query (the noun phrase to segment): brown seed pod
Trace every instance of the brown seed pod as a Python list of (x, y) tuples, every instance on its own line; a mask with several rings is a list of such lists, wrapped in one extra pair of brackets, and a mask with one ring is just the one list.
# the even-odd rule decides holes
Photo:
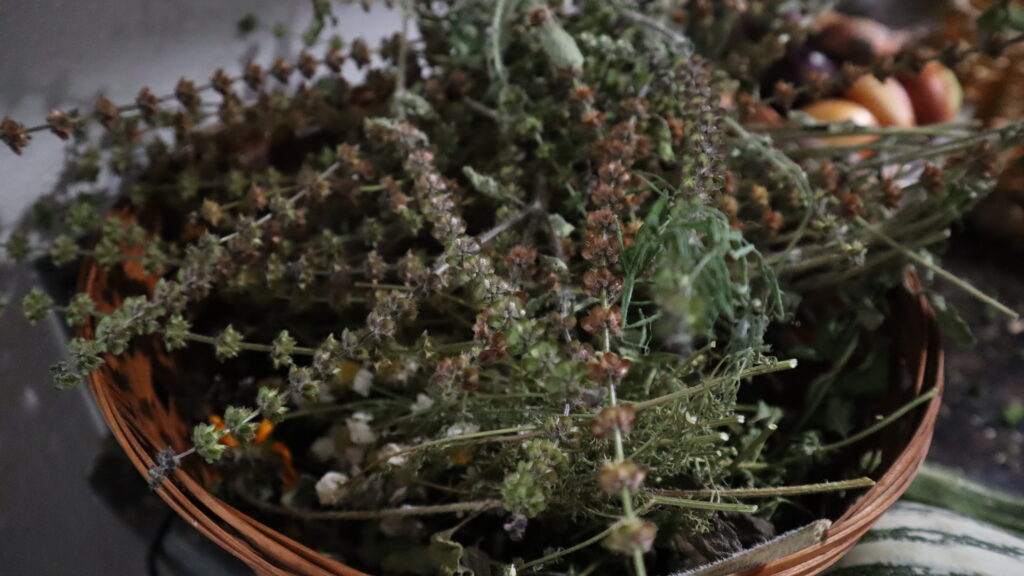
[(74, 130), (74, 121), (61, 111), (54, 109), (47, 116), (47, 123), (52, 133), (53, 133), (63, 140), (69, 139)]
[(26, 132), (25, 127), (21, 124), (8, 117), (5, 117), (0, 124), (0, 140), (7, 144), (14, 153), (20, 155), (23, 148), (28, 145), (31, 136)]
[(624, 520), (615, 525), (609, 536), (603, 541), (603, 545), (610, 550), (626, 555), (632, 555), (635, 551), (648, 552), (653, 545), (657, 532), (657, 526), (649, 521), (634, 518), (630, 520)]
[(623, 380), (628, 373), (631, 364), (630, 360), (622, 358), (612, 352), (607, 352), (588, 363), (587, 375), (590, 380), (601, 385), (617, 384)]
[(635, 409), (632, 405), (628, 405), (612, 406), (605, 407), (591, 422), (590, 425), (591, 432), (598, 438), (605, 439), (613, 437), (616, 429), (622, 434), (627, 435), (632, 431), (635, 421)]
[(636, 493), (643, 484), (646, 477), (646, 471), (631, 461), (627, 461), (606, 464), (599, 474), (598, 483), (603, 492), (612, 495), (618, 494), (626, 487), (631, 493)]

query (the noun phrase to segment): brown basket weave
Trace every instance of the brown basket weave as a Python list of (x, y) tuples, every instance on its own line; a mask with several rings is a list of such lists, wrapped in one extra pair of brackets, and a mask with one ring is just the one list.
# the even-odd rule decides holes
[[(154, 465), (153, 455), (170, 445), (180, 452), (189, 446), (189, 429), (170, 394), (158, 388), (167, 385), (159, 375), (175, 371), (174, 362), (155, 341), (142, 341), (89, 376), (90, 388), (111, 431), (141, 475)], [(272, 529), (212, 495), (204, 486), (214, 471), (192, 458), (186, 467), (179, 468), (157, 493), (192, 526), (262, 575), (363, 575), (364, 573), (329, 558)], [(890, 467), (830, 528), (824, 541), (766, 565), (743, 573), (747, 576), (808, 576), (821, 573), (849, 550), (909, 486), (928, 451), (941, 399), (941, 393), (911, 416), (876, 436)], [(897, 405), (930, 388), (943, 389), (943, 355), (933, 315), (913, 273), (906, 273), (904, 289), (893, 304), (895, 348), (907, 378), (893, 378), (903, 384), (891, 394)], [(144, 273), (137, 263), (129, 263), (110, 274), (90, 264), (83, 269), (80, 287), (92, 296), (101, 311), (110, 311), (125, 295), (150, 292), (155, 280)], [(82, 334), (90, 338), (93, 328), (86, 327)]]

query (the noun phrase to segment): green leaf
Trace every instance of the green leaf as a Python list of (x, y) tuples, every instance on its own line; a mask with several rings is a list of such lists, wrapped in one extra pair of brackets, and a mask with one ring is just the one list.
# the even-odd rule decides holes
[(1009, 0), (1001, 0), (988, 7), (976, 20), (976, 25), (979, 31), (989, 34), (998, 34), (1008, 30), (1017, 31), (1024, 31), (1024, 7), (1014, 4)]
[(554, 213), (548, 216), (548, 223), (555, 235), (562, 238), (567, 237), (574, 231), (575, 227), (567, 221), (560, 214)]
[(584, 58), (577, 44), (573, 38), (549, 11), (547, 16), (537, 27), (538, 38), (545, 53), (554, 68), (558, 70), (582, 70), (584, 62)]
[(5, 244), (7, 255), (10, 260), (16, 262), (24, 261), (30, 255), (31, 250), (28, 238), (23, 233), (17, 232), (12, 232), (9, 236)]
[(96, 312), (95, 304), (89, 295), (85, 293), (79, 293), (74, 296), (64, 310), (66, 319), (68, 325), (73, 327), (85, 324)]
[(509, 201), (519, 201), (516, 197), (494, 178), (480, 173), (470, 166), (463, 166), (463, 174), (466, 176), (474, 190), (487, 197), (496, 200), (504, 202)]
[(858, 398), (876, 396), (884, 394), (887, 389), (890, 365), (890, 348), (887, 344), (887, 340), (879, 342), (876, 337), (875, 347), (858, 367), (844, 371), (837, 379), (833, 387), (834, 391), (846, 397), (848, 402), (854, 402), (849, 398)]
[(1014, 400), (1007, 405), (1002, 414), (1003, 419), (1007, 426), (1012, 427), (1016, 427), (1023, 423), (1024, 423), (1024, 403), (1019, 400)]
[(943, 335), (955, 346), (962, 349), (973, 347), (977, 341), (967, 322), (949, 305), (943, 296), (933, 293), (928, 293), (928, 299), (933, 309), (940, 329)]
[(426, 576), (474, 576), (474, 572), (463, 564), (464, 549), (461, 543), (451, 540), (454, 530), (447, 530), (433, 534), (430, 544), (426, 546), (414, 546), (385, 556), (382, 562), (382, 567), (385, 572)]
[(425, 119), (431, 119), (436, 117), (437, 113), (429, 102), (420, 95), (408, 90), (402, 90), (395, 93), (393, 100), (394, 112), (397, 115), (406, 115), (419, 117)]
[(240, 19), (237, 23), (237, 27), (238, 33), (242, 36), (246, 36), (256, 30), (260, 24), (258, 17), (253, 14), (247, 14)]
[(227, 430), (219, 430), (212, 424), (203, 423), (195, 426), (193, 430), (193, 443), (197, 453), (209, 463), (213, 463), (219, 460), (227, 449), (226, 445), (220, 443), (220, 440), (227, 434)]
[(34, 325), (44, 318), (54, 308), (55, 304), (54, 300), (46, 293), (38, 288), (33, 288), (24, 298), (22, 304), (23, 311), (25, 316), (30, 323)]

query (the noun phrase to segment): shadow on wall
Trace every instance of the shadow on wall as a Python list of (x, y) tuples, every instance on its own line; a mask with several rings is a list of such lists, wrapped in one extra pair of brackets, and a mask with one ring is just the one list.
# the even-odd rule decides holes
[[(309, 0), (0, 0), (0, 118), (7, 115), (27, 125), (40, 124), (51, 108), (90, 110), (100, 93), (117, 103), (131, 102), (143, 85), (159, 94), (169, 94), (182, 76), (203, 84), (218, 67), (235, 74), (250, 57), (267, 66), (278, 56), (295, 56), (312, 10)], [(85, 389), (62, 393), (53, 389), (47, 367), (63, 357), (63, 331), (54, 316), (39, 326), (27, 326), (17, 306), (29, 286), (38, 285), (32, 266), (0, 264), (0, 291), (12, 304), (0, 317), (0, 477), (0, 572), (7, 574), (65, 575), (144, 574), (149, 535), (126, 525), (124, 517), (145, 515), (158, 521), (166, 509), (117, 511), (89, 486), (89, 478), (105, 448), (106, 429), (96, 416)], [(38, 132), (20, 157), (0, 145), (0, 243), (21, 219), (35, 199), (56, 189), (64, 162), (64, 145), (54, 135)], [(400, 27), (397, 14), (382, 9), (367, 15), (357, 6), (336, 6), (339, 22), (336, 32), (349, 39), (358, 35), (373, 43)], [(102, 483), (122, 500), (146, 486), (133, 469), (129, 474)], [(257, 13), (265, 28), (242, 40), (238, 37), (237, 22), (248, 13)], [(293, 32), (280, 40), (268, 30), (279, 23)], [(183, 540), (167, 539), (168, 554), (185, 550)], [(225, 574), (207, 567), (181, 573)], [(199, 534), (187, 528), (184, 537)]]

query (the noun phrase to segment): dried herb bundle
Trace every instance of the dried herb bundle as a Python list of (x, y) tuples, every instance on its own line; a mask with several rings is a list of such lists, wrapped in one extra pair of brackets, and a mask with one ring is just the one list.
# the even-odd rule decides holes
[[(72, 338), (68, 362), (54, 366), (56, 384), (66, 389), (140, 337), (153, 335), (204, 370), (215, 416), (197, 410), (192, 449), (162, 453), (151, 477), (156, 487), (191, 454), (223, 464), (223, 493), (333, 555), (377, 573), (486, 574), (507, 570), (568, 574), (677, 568), (734, 551), (785, 525), (821, 514), (780, 510), (784, 495), (863, 488), (879, 454), (847, 449), (881, 427), (856, 409), (860, 398), (883, 394), (891, 363), (879, 329), (886, 316), (885, 297), (908, 260), (944, 276), (924, 249), (944, 241), (949, 224), (991, 186), (997, 151), (1020, 140), (1020, 124), (982, 131), (967, 122), (891, 129), (815, 123), (793, 113), (789, 124), (766, 126), (756, 120), (768, 104), (782, 106), (828, 86), (776, 84), (771, 98), (755, 97), (766, 71), (806, 36), (813, 10), (782, 15), (786, 2), (684, 2), (685, 11), (656, 1), (642, 10), (623, 1), (550, 6), (527, 0), (463, 1), (405, 3), (406, 29), (374, 49), (362, 41), (316, 40), (331, 19), (329, 3), (319, 1), (306, 52), (265, 69), (251, 62), (238, 78), (218, 70), (205, 85), (182, 79), (171, 97), (142, 88), (134, 104), (119, 106), (102, 97), (90, 114), (53, 111), (44, 127), (28, 128), (6, 117), (0, 136), (17, 153), (39, 129), (75, 140), (66, 189), (38, 210), (58, 233), (45, 248), (19, 233), (6, 242), (10, 257), (21, 260), (45, 249), (59, 267), (85, 256), (101, 267), (137, 266), (160, 278), (151, 294), (129, 297), (110, 314), (101, 314), (86, 293), (61, 306), (37, 290), (23, 304), (31, 320), (58, 308), (72, 326), (96, 321), (95, 339)], [(804, 399), (774, 402), (768, 375), (796, 368), (796, 357), (818, 368)], [(114, 206), (88, 184), (108, 169), (123, 180)], [(858, 73), (919, 66), (926, 57), (909, 51), (902, 60), (873, 61)], [(351, 85), (340, 72), (348, 60), (363, 72), (362, 82)], [(100, 147), (87, 138), (91, 120), (104, 128)], [(848, 147), (829, 143), (836, 136), (861, 138)], [(843, 479), (849, 481), (793, 487), (788, 484)]]

